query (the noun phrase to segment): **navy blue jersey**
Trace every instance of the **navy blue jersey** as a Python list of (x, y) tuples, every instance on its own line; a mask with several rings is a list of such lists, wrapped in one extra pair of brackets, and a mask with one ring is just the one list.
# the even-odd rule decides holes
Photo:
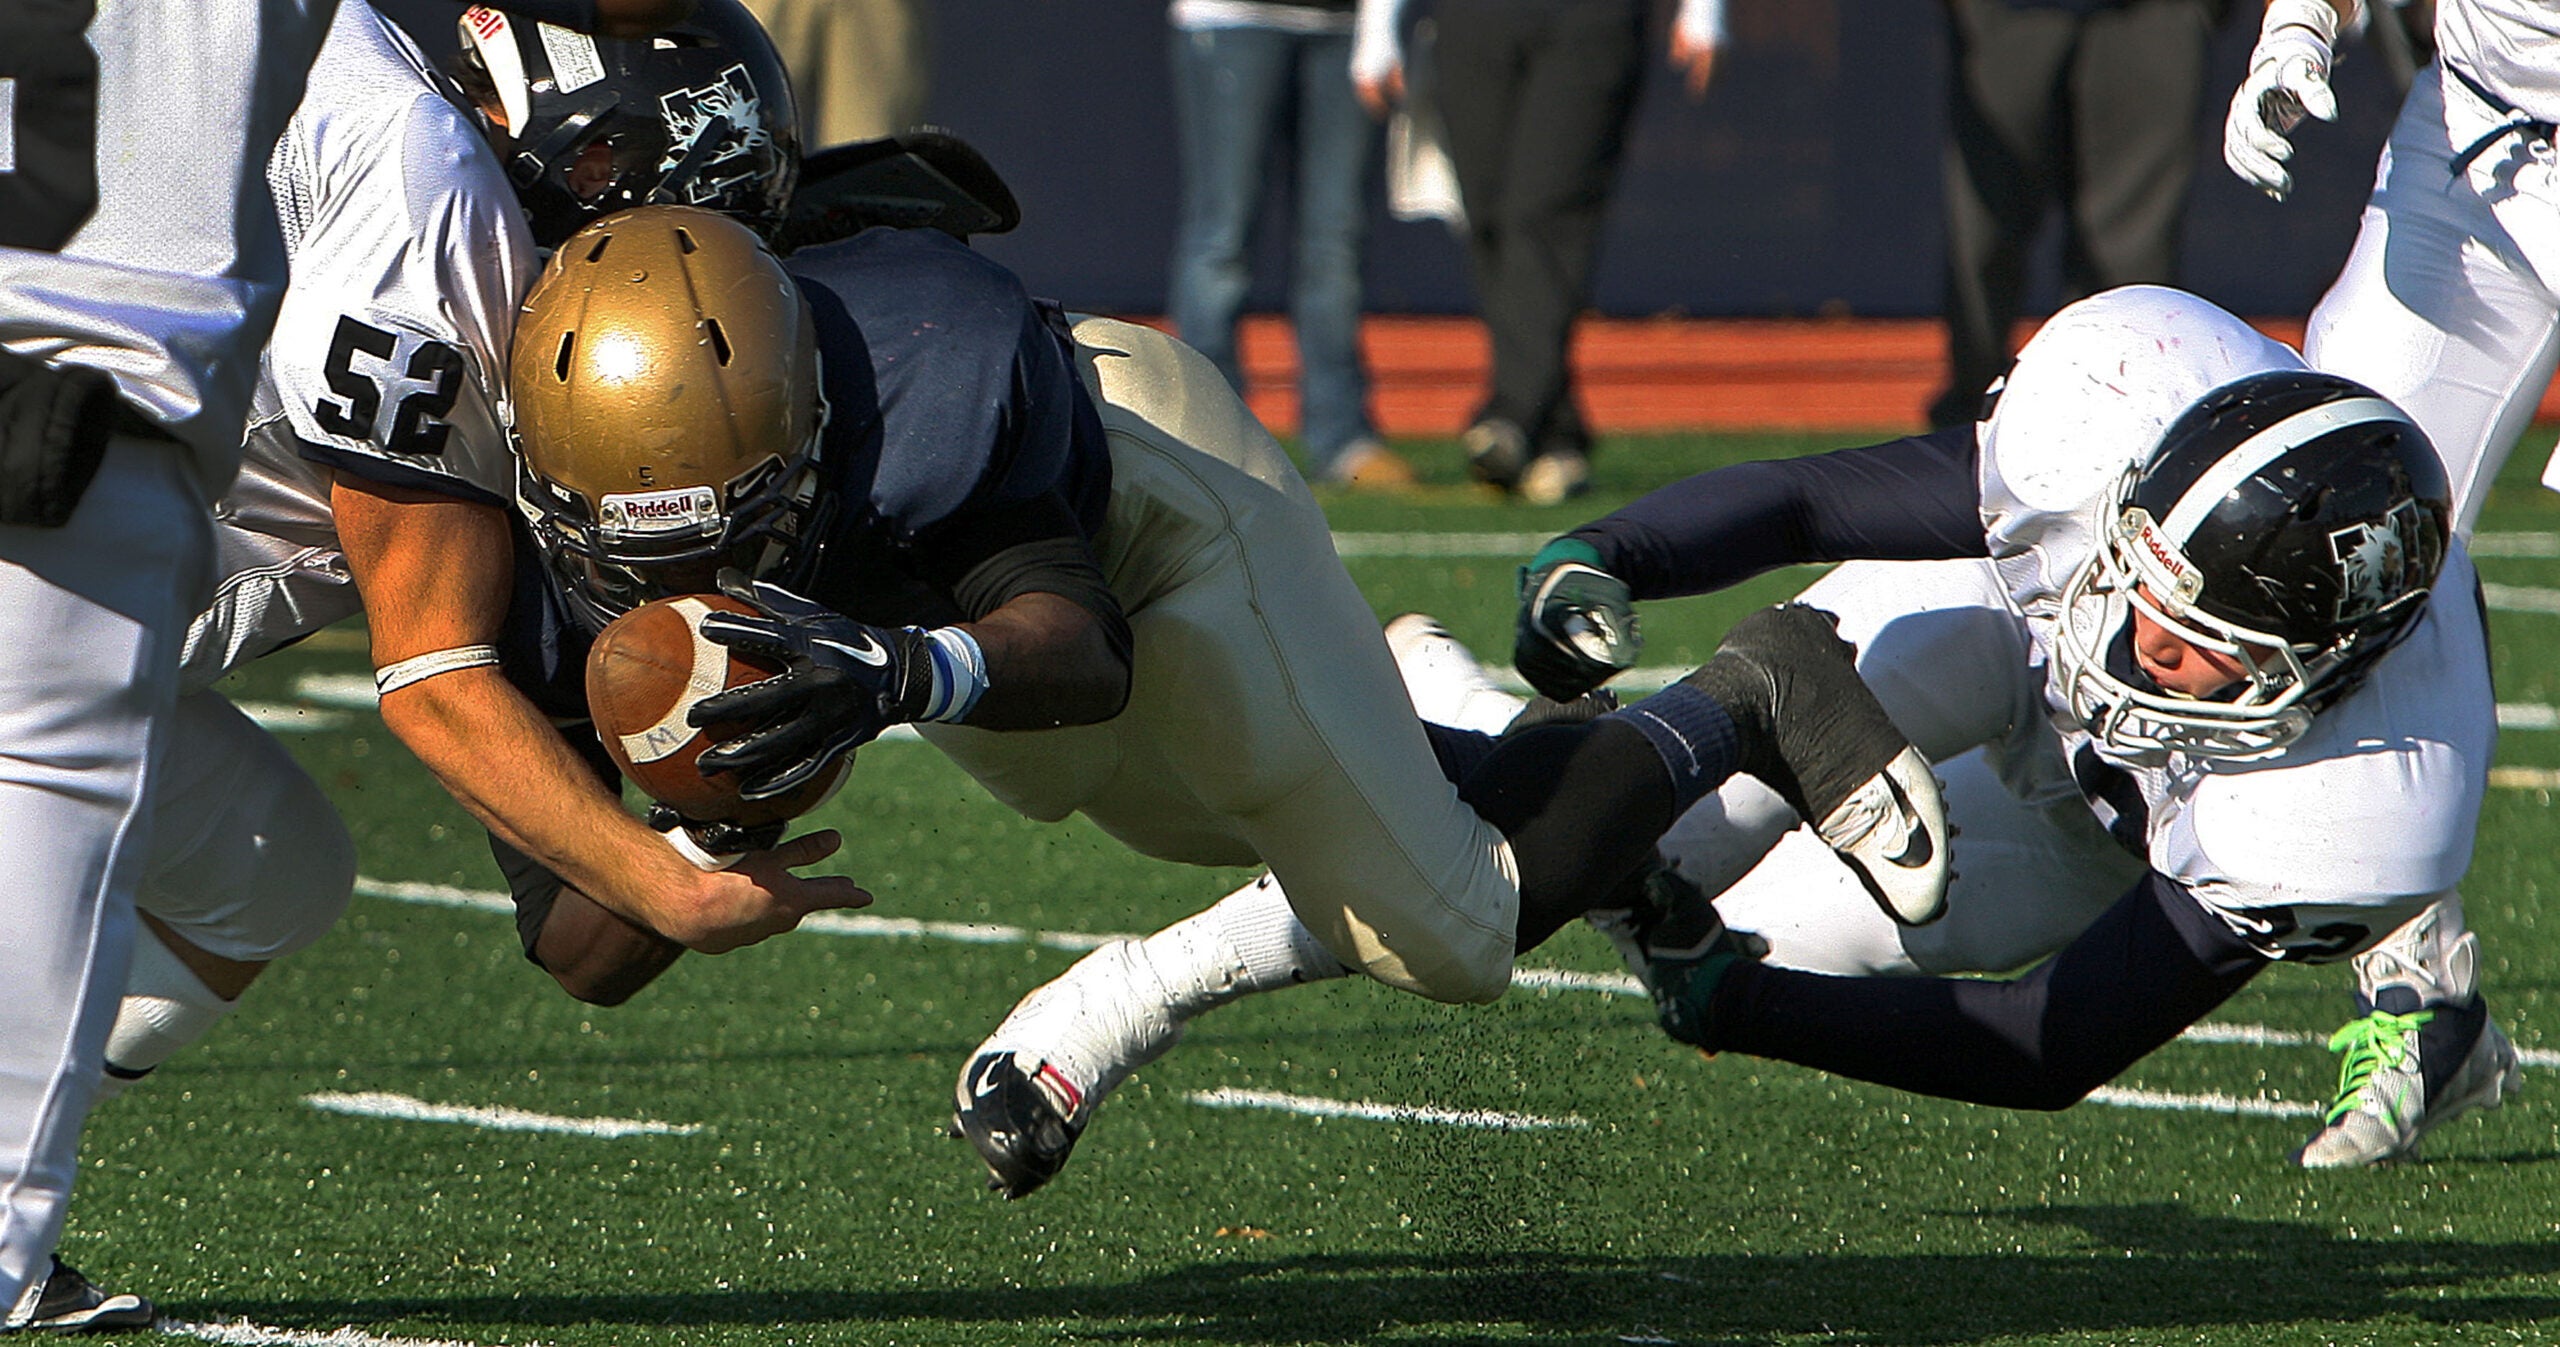
[(820, 456), (825, 492), (835, 503), (816, 573), (804, 579), (810, 596), (858, 620), (938, 625), (973, 617), (953, 596), (962, 578), (1005, 548), (1045, 538), (1070, 537), (1089, 545), (1102, 525), (1111, 483), (1100, 417), (1075, 369), (1072, 345), (1056, 308), (1034, 301), (1013, 274), (939, 231), (875, 228), (840, 241), (800, 250), (785, 261), (812, 306), (829, 413)]

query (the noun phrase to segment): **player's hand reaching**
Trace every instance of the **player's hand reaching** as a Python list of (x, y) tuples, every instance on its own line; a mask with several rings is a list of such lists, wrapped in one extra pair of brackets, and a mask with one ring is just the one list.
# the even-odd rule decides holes
[(934, 701), (935, 663), (930, 635), (919, 628), (890, 629), (859, 622), (783, 588), (729, 571), (719, 578), (722, 592), (757, 609), (759, 617), (716, 612), (701, 620), (702, 636), (726, 646), (764, 656), (784, 664), (784, 673), (703, 700), (687, 716), (691, 726), (746, 725), (748, 732), (705, 751), (699, 761), (703, 772), (735, 771), (744, 799), (763, 799), (786, 792), (813, 778), (840, 755), (874, 739), (889, 726), (922, 718)]
[(1642, 644), (1631, 592), (1624, 582), (1601, 567), (1598, 552), (1586, 542), (1563, 537), (1547, 544), (1521, 572), (1514, 656), (1517, 669), (1537, 692), (1557, 702), (1571, 702), (1634, 664)]
[(826, 875), (802, 876), (793, 871), (829, 858), (841, 848), (841, 835), (830, 829), (799, 836), (772, 848), (749, 851), (720, 870), (702, 871), (681, 903), (653, 915), (652, 925), (662, 934), (700, 953), (719, 954), (793, 930), (812, 912), (869, 907), (873, 896), (846, 877)]
[(2306, 115), (2325, 121), (2336, 121), (2338, 105), (2328, 80), (2340, 15), (2327, 0), (2271, 0), (2245, 79), (2235, 94), (2226, 120), (2223, 157), (2236, 175), (2279, 201), (2288, 195), (2294, 183), (2286, 167), (2293, 151), (2288, 136)]

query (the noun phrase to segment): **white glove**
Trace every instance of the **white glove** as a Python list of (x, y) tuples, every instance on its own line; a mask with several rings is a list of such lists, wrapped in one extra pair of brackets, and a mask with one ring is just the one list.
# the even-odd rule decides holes
[(2270, 0), (2247, 75), (2234, 96), (2225, 125), (2224, 158), (2234, 174), (2281, 201), (2294, 185), (2285, 165), (2293, 152), (2287, 136), (2306, 114), (2324, 121), (2336, 121), (2337, 105), (2328, 79), (2340, 17), (2326, 0)]

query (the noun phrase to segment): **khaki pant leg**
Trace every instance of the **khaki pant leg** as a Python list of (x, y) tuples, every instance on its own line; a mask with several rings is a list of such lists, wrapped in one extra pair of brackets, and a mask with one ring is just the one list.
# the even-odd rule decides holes
[(916, 0), (745, 0), (772, 37), (790, 77), (808, 149), (820, 148), (907, 131), (922, 122), (930, 73), (930, 8)]
[(1038, 819), (1081, 810), (1112, 835), (1151, 855), (1198, 863), (1268, 863), (1301, 919), (1339, 958), (1389, 984), (1447, 1001), (1493, 1000), (1508, 984), (1519, 892), (1507, 842), (1463, 804), (1439, 771), (1371, 612), (1334, 555), (1326, 523), (1288, 461), (1204, 358), (1157, 332), (1091, 318), (1076, 327), (1082, 371), (1101, 399), (1114, 467), (1113, 503), (1101, 545), (1105, 572), (1129, 613), (1136, 646), (1130, 705), (1107, 725), (1025, 735), (928, 726), (925, 733), (1005, 802)]

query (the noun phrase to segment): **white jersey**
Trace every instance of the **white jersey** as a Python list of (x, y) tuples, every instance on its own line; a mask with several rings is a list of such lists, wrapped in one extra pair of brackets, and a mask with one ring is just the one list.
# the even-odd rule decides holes
[(2535, 120), (2560, 123), (2560, 7), (2549, 0), (2442, 0), (2437, 9), (2435, 35), (2441, 59), (2469, 76), (2483, 88)]
[[(2074, 777), (2104, 825), (2271, 955), (2342, 954), (2332, 920), (2357, 943), (2398, 923), (2374, 924), (2372, 909), (2408, 908), (2453, 889), (2468, 866), (2496, 731), (2485, 638), (2470, 559), (2458, 543), (2451, 548), (2424, 618), (2355, 691), (2320, 712), (2300, 740), (2261, 758), (2127, 757), (2092, 740), (2049, 677), (2044, 698)], [(2105, 293), (2058, 313), (2023, 350), (1980, 437), (1982, 508), (1994, 563), (2026, 627), (2035, 664), (2049, 671), (2062, 584), (2089, 555), (2117, 483), (2142, 460), (2168, 423), (2203, 392), (2253, 371), (2303, 368), (2293, 352), (2197, 297), (2154, 287), (2132, 287)]]
[(356, 611), (328, 499), (331, 470), (503, 507), (512, 494), (512, 464), (503, 429), (503, 379), (515, 309), (540, 264), (502, 169), (471, 119), (447, 97), (419, 48), (368, 5), (344, 6), (313, 67), (307, 96), (276, 146), (268, 172), (291, 261), (290, 282), (263, 362), (240, 480), (219, 504), (221, 590), (189, 641), (186, 673), (194, 685)]
[(53, 63), (57, 79), (0, 77), (0, 343), (21, 356), (105, 371), (128, 402), (169, 428), (194, 450), (207, 497), (220, 492), (236, 462), (256, 364), (286, 276), (261, 174), (267, 151), (298, 98), (332, 0), (201, 0), (197, 3), (127, 3), (102, 5), (84, 32), (45, 34), (31, 5), (0, 25), (0, 39), (36, 48), (14, 69), (39, 72)]

